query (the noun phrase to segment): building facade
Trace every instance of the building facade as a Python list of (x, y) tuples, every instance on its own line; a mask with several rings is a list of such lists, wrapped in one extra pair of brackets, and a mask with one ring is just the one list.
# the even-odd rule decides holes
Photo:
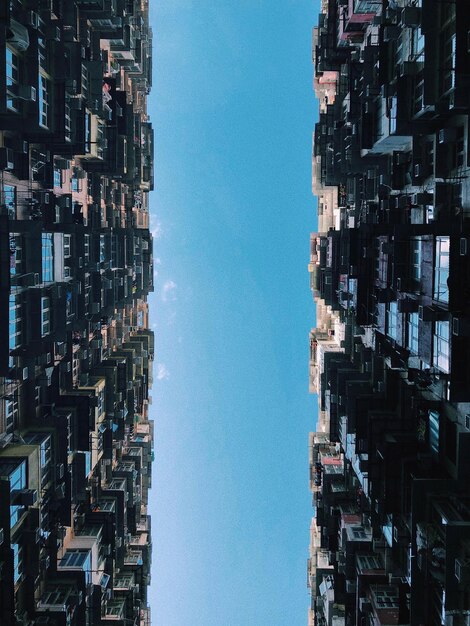
[(148, 0), (6, 0), (0, 3), (0, 136), (0, 623), (4, 626), (150, 626), (147, 590), (150, 581), (151, 531), (147, 509), (153, 451), (153, 424), (149, 417), (149, 390), (151, 385), (154, 338), (148, 327), (147, 294), (153, 290), (152, 236), (149, 231), (149, 192), (153, 187), (153, 134), (147, 111), (147, 98), (151, 85), (151, 39)]
[(311, 235), (309, 268), (313, 295), (317, 308), (317, 327), (310, 332), (310, 390), (318, 395), (319, 419), (316, 432), (310, 435), (310, 483), (314, 504), (307, 578), (311, 599), (308, 624), (319, 626), (467, 626), (470, 622), (470, 202), (469, 116), (470, 112), (470, 11), (466, 0), (322, 0), (319, 20), (313, 36), (314, 87), (319, 103), (319, 121), (315, 126), (313, 148), (313, 190), (318, 199), (318, 232)]

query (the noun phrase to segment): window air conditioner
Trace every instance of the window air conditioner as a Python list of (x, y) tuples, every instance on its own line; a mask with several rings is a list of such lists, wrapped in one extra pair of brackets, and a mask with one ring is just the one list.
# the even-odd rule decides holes
[(17, 91), (17, 97), (23, 100), (36, 102), (37, 96), (37, 91), (35, 87), (30, 85), (19, 85)]
[(35, 29), (39, 29), (39, 14), (34, 11), (29, 11), (27, 18), (27, 21), (28, 25)]
[(14, 170), (14, 159), (13, 150), (9, 148), (4, 147), (0, 147), (0, 170)]

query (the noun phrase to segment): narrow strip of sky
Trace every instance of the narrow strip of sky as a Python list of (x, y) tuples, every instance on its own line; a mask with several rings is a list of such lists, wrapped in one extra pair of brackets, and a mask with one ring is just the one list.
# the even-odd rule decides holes
[(314, 111), (311, 58), (311, 32), (319, 4), (310, 0), (197, 0), (152, 0), (152, 25), (154, 32), (154, 81), (151, 110), (156, 142), (156, 192), (153, 196), (152, 224), (155, 240), (156, 292), (151, 300), (157, 359), (152, 415), (155, 420), (155, 462), (152, 513), (154, 553), (152, 591), (153, 626), (299, 626), (307, 621), (306, 564), (311, 512), (308, 484), (308, 431), (315, 427), (316, 403), (308, 394), (308, 333), (314, 317), (307, 270), (310, 231), (315, 228), (314, 202), (311, 193), (311, 141)]

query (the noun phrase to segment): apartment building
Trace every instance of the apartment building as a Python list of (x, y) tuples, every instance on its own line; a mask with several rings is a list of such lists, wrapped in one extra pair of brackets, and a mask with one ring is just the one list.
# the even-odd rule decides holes
[(313, 156), (313, 190), (318, 199), (318, 232), (311, 235), (309, 270), (313, 297), (317, 305), (317, 328), (310, 332), (310, 390), (318, 394), (319, 418), (316, 432), (310, 435), (310, 485), (314, 501), (307, 580), (311, 598), (308, 624), (322, 626), (374, 626), (399, 624), (413, 626), (465, 626), (470, 624), (470, 295), (470, 167), (469, 142), (470, 12), (464, 0), (323, 0), (313, 39), (314, 88), (319, 102), (319, 119), (314, 131)]
[(152, 33), (149, 27), (148, 0), (6, 0), (0, 3), (0, 136), (0, 623), (4, 626), (150, 626), (147, 591), (150, 580), (151, 528), (147, 510), (153, 452), (153, 424), (149, 417), (149, 390), (151, 386), (154, 337), (148, 326), (147, 294), (153, 290), (152, 236), (149, 231), (149, 192), (153, 187), (153, 134), (147, 111), (147, 96), (151, 87)]

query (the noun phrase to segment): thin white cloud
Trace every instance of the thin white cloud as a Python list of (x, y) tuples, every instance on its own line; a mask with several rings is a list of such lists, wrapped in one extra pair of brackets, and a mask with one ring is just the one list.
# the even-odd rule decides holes
[(155, 257), (154, 260), (154, 265), (161, 265), (162, 261), (161, 258), (157, 257)]
[(159, 239), (162, 237), (163, 233), (163, 229), (162, 225), (160, 221), (156, 221), (155, 223), (151, 225), (151, 233), (153, 238), (155, 239)]
[(172, 280), (167, 280), (164, 284), (162, 288), (161, 298), (163, 302), (174, 301), (177, 299), (176, 292), (177, 288), (177, 284)]
[(165, 364), (161, 363), (157, 363), (157, 379), (160, 380), (168, 380), (170, 376), (170, 374)]

